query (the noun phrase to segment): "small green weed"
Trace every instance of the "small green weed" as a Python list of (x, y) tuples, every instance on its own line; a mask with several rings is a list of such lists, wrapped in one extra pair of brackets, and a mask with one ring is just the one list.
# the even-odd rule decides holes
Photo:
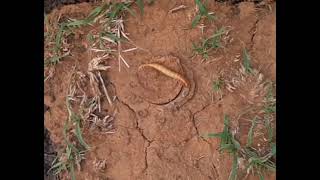
[(253, 141), (254, 130), (256, 126), (256, 122), (257, 118), (256, 116), (252, 121), (252, 124), (249, 130), (248, 135), (247, 143), (247, 147), (250, 147), (252, 145)]
[(62, 56), (56, 55), (50, 58), (45, 59), (44, 61), (44, 65), (45, 67), (49, 65), (55, 65), (59, 62), (60, 62), (61, 59), (69, 55), (69, 53), (64, 53), (66, 54), (60, 55)]
[[(67, 54), (61, 55), (61, 48), (64, 37), (71, 33), (74, 29), (84, 26), (92, 25), (99, 17), (106, 16), (107, 19), (109, 19), (108, 22), (109, 23), (118, 18), (125, 10), (133, 15), (135, 15), (135, 13), (128, 7), (132, 4), (130, 3), (125, 2), (122, 2), (118, 3), (110, 3), (112, 4), (107, 3), (94, 9), (85, 19), (78, 20), (74, 19), (70, 19), (66, 22), (62, 22), (59, 26), (58, 32), (56, 34), (54, 38), (55, 44), (53, 51), (53, 56), (50, 58), (46, 59), (44, 64), (45, 66), (50, 65), (54, 65), (58, 63), (63, 58), (70, 54)], [(109, 37), (111, 38), (112, 33), (109, 33)], [(45, 18), (47, 24), (47, 19), (45, 16)], [(92, 41), (92, 37), (91, 35), (91, 39)]]
[(193, 43), (193, 51), (197, 54), (203, 56), (204, 59), (208, 59), (209, 57), (209, 53), (212, 49), (216, 49), (224, 47), (221, 44), (221, 38), (224, 33), (225, 33), (225, 30), (222, 26), (222, 28), (216, 31), (215, 34), (206, 39), (202, 40), (203, 41), (199, 44), (201, 45), (197, 45)]
[(252, 67), (251, 66), (251, 59), (249, 55), (247, 50), (245, 49), (247, 48), (244, 48), (243, 53), (243, 65), (245, 69), (246, 74), (247, 73), (252, 73), (253, 71)]
[(210, 14), (209, 13), (206, 7), (201, 1), (202, 0), (195, 0), (195, 2), (199, 9), (199, 14), (196, 15), (191, 24), (192, 28), (196, 27), (199, 23), (201, 19), (201, 18), (205, 17), (209, 19), (210, 20), (214, 20), (216, 17)]
[(240, 144), (234, 137), (234, 136), (231, 132), (229, 126), (229, 118), (226, 114), (224, 117), (224, 128), (222, 132), (220, 133), (212, 133), (208, 134), (208, 137), (216, 137), (220, 138), (220, 142), (219, 149), (220, 152), (224, 151), (233, 155), (233, 160), (232, 169), (229, 178), (229, 180), (236, 180), (237, 176), (238, 166), (238, 151), (241, 149)]
[(218, 78), (217, 80), (213, 82), (213, 91), (217, 92), (221, 90), (222, 87), (224, 82), (223, 81), (221, 78)]
[[(72, 180), (76, 180), (75, 179), (74, 169), (76, 165), (80, 169), (80, 163), (84, 158), (85, 152), (87, 152), (88, 151), (90, 147), (85, 142), (82, 136), (81, 128), (80, 126), (81, 120), (80, 116), (79, 116), (72, 111), (70, 103), (68, 97), (66, 101), (67, 108), (69, 115), (69, 117), (65, 124), (63, 131), (63, 134), (66, 145), (66, 149), (61, 154), (56, 157), (52, 164), (52, 166), (49, 170), (49, 171), (53, 170), (54, 171), (54, 175), (57, 175), (63, 171), (67, 171), (71, 177)], [(77, 138), (79, 144), (74, 144), (69, 141), (70, 137), (67, 132), (69, 128), (70, 124), (75, 125), (75, 135)]]
[(276, 102), (275, 98), (273, 94), (273, 86), (271, 82), (269, 85), (269, 86), (267, 95), (265, 99), (266, 99), (266, 102), (264, 108), (264, 112), (268, 114), (275, 113), (276, 111)]
[(52, 174), (57, 175), (64, 171), (67, 171), (69, 175), (70, 175), (72, 180), (73, 180), (77, 179), (75, 177), (74, 169), (76, 165), (79, 169), (80, 167), (80, 162), (84, 159), (84, 155), (87, 150), (81, 150), (79, 149), (74, 145), (70, 142), (68, 136), (67, 137), (68, 122), (66, 122), (63, 133), (65, 140), (65, 141), (67, 145), (65, 151), (58, 155), (52, 163), (52, 167), (48, 170), (53, 172), (54, 173)]
[(225, 114), (224, 119), (224, 130), (220, 133), (209, 133), (206, 137), (216, 137), (220, 138), (220, 142), (219, 149), (220, 152), (224, 151), (232, 154), (233, 158), (232, 168), (230, 173), (229, 180), (236, 180), (238, 175), (238, 157), (239, 155), (247, 160), (248, 164), (246, 165), (247, 175), (251, 172), (254, 174), (256, 171), (261, 180), (265, 179), (264, 178), (263, 173), (266, 170), (275, 171), (276, 165), (271, 158), (276, 156), (276, 145), (273, 143), (271, 143), (271, 150), (268, 154), (264, 156), (260, 156), (254, 149), (250, 147), (252, 143), (253, 130), (256, 125), (256, 118), (253, 119), (251, 128), (250, 129), (248, 137), (248, 142), (246, 148), (241, 148), (240, 144), (234, 137), (230, 130), (229, 125), (229, 118)]
[(271, 81), (268, 88), (268, 92), (265, 98), (264, 111), (265, 115), (264, 116), (264, 124), (267, 129), (268, 137), (268, 141), (271, 142), (273, 138), (273, 130), (271, 120), (272, 122), (273, 115), (276, 111), (276, 101), (275, 97), (273, 93), (273, 85)]
[(275, 146), (273, 146), (271, 152), (264, 156), (259, 156), (255, 151), (250, 148), (247, 148), (244, 150), (246, 158), (248, 159), (248, 164), (246, 168), (248, 174), (249, 174), (251, 170), (254, 175), (256, 171), (257, 173), (260, 178), (260, 180), (262, 180), (264, 179), (263, 172), (267, 170), (270, 171), (274, 171), (276, 170), (276, 166), (274, 162), (272, 160), (271, 162), (271, 157), (275, 156), (276, 150)]

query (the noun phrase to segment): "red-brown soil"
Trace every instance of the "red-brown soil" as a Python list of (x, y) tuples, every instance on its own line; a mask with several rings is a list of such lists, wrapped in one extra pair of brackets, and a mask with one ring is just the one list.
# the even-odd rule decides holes
[[(123, 55), (131, 67), (127, 69), (122, 63), (121, 72), (118, 71), (118, 62), (116, 58), (110, 58), (106, 63), (112, 67), (101, 74), (112, 97), (117, 96), (111, 108), (106, 99), (102, 100), (102, 110), (108, 113), (116, 111), (113, 134), (105, 134), (98, 130), (83, 129), (83, 135), (86, 142), (92, 147), (81, 164), (81, 171), (76, 172), (77, 179), (89, 180), (98, 179), (126, 180), (133, 179), (142, 180), (181, 179), (185, 180), (208, 179), (227, 180), (231, 170), (232, 158), (228, 153), (218, 153), (219, 139), (212, 138), (208, 139), (200, 136), (210, 133), (223, 131), (223, 118), (226, 114), (230, 116), (232, 127), (238, 130), (237, 136), (243, 146), (246, 142), (247, 134), (251, 125), (250, 121), (255, 115), (262, 116), (263, 100), (268, 91), (262, 82), (269, 80), (275, 83), (276, 77), (275, 37), (276, 15), (275, 2), (259, 7), (250, 2), (243, 2), (236, 5), (232, 5), (210, 1), (208, 8), (215, 13), (218, 19), (210, 23), (206, 21), (203, 35), (200, 28), (191, 29), (190, 24), (195, 14), (195, 4), (193, 0), (182, 0), (178, 1), (160, 0), (149, 6), (145, 6), (143, 17), (127, 16), (124, 24), (131, 40), (139, 47), (145, 50), (139, 50), (128, 52)], [(65, 101), (74, 64), (78, 71), (86, 72), (90, 58), (85, 46), (86, 34), (95, 27), (84, 27), (76, 32), (75, 38), (71, 40), (71, 46), (72, 57), (66, 57), (56, 65), (54, 75), (45, 82), (44, 102), (49, 108), (45, 115), (45, 126), (50, 132), (51, 141), (58, 147), (62, 147), (64, 143), (62, 134), (64, 124), (68, 116)], [(211, 54), (208, 60), (203, 62), (201, 56), (193, 56), (192, 42), (198, 43), (202, 37), (208, 37), (223, 26), (231, 31), (223, 39), (224, 48), (218, 50)], [(52, 11), (47, 17), (53, 23), (59, 16), (63, 17), (80, 18), (86, 17), (95, 6), (89, 3), (73, 4)], [(156, 62), (183, 75), (190, 83), (190, 87), (184, 87), (182, 83), (150, 68), (138, 70), (139, 65)], [(261, 75), (244, 76), (240, 73), (243, 48), (246, 48), (251, 56), (253, 68), (258, 69)], [(218, 94), (212, 90), (212, 83), (219, 77), (228, 82), (235, 82), (233, 93), (224, 86)], [(265, 130), (261, 130), (262, 134), (255, 136), (254, 145), (260, 147), (263, 152), (264, 144)], [(93, 166), (97, 160), (106, 160), (106, 167), (98, 172)], [(181, 4), (186, 5), (186, 9), (173, 13), (168, 13), (169, 10)], [(275, 179), (275, 174), (268, 174), (265, 179)], [(242, 114), (247, 108), (254, 108), (243, 116)], [(123, 44), (123, 49), (131, 48), (131, 45)], [(250, 175), (248, 179), (259, 179)], [(84, 90), (90, 94), (90, 87)], [(139, 8), (132, 6), (137, 12)], [(241, 55), (238, 62), (237, 55)], [(264, 127), (257, 127), (258, 131)]]

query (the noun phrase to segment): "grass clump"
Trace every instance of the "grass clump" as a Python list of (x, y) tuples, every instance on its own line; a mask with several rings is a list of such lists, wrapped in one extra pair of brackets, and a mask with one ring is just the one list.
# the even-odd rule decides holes
[(216, 49), (223, 47), (221, 44), (221, 38), (224, 33), (225, 33), (225, 29), (224, 28), (220, 28), (222, 29), (217, 30), (213, 35), (207, 38), (202, 40), (199, 44), (200, 45), (197, 45), (193, 43), (193, 50), (197, 55), (201, 55), (204, 59), (208, 59), (209, 57), (209, 52), (210, 54), (211, 50)]
[(244, 151), (244, 155), (248, 162), (247, 167), (246, 165), (247, 176), (251, 171), (254, 176), (256, 172), (260, 179), (260, 180), (264, 180), (263, 172), (268, 171), (273, 171), (273, 173), (276, 169), (276, 164), (270, 159), (275, 156), (276, 152), (276, 146), (274, 145), (271, 150), (267, 155), (263, 156), (261, 156), (251, 148), (245, 148)]
[(205, 5), (200, 1), (202, 0), (195, 0), (195, 2), (197, 6), (199, 9), (199, 14), (196, 15), (191, 24), (192, 29), (193, 28), (197, 26), (202, 18), (208, 18), (210, 20), (214, 20), (216, 17), (210, 14), (207, 9)]
[(215, 137), (220, 138), (219, 152), (226, 152), (231, 154), (233, 158), (232, 168), (229, 176), (229, 180), (236, 180), (238, 177), (238, 172), (239, 166), (238, 162), (239, 158), (245, 159), (247, 163), (245, 167), (247, 177), (251, 172), (254, 176), (256, 172), (260, 179), (260, 180), (264, 180), (263, 172), (268, 171), (276, 171), (276, 165), (272, 158), (275, 158), (276, 152), (276, 147), (275, 143), (270, 143), (271, 149), (269, 153), (265, 155), (260, 155), (255, 149), (251, 147), (253, 139), (253, 131), (256, 125), (256, 118), (253, 119), (251, 128), (250, 128), (246, 147), (242, 148), (239, 142), (235, 139), (234, 135), (231, 131), (229, 125), (229, 117), (225, 115), (224, 118), (224, 127), (222, 132), (218, 133), (210, 133), (206, 136), (210, 138)]
[[(45, 59), (44, 65), (46, 66), (50, 65), (54, 65), (61, 61), (62, 59), (70, 54), (69, 52), (63, 54), (62, 47), (62, 43), (65, 37), (71, 34), (73, 30), (85, 26), (92, 25), (97, 22), (100, 18), (105, 17), (108, 26), (113, 21), (119, 18), (124, 12), (128, 12), (135, 16), (135, 14), (129, 7), (133, 2), (119, 2), (117, 3), (107, 3), (101, 6), (97, 7), (93, 10), (90, 13), (86, 18), (78, 20), (76, 19), (69, 19), (65, 22), (63, 22), (58, 25), (58, 29), (57, 34), (53, 35), (54, 47), (51, 49), (52, 53), (51, 57)], [(48, 21), (45, 15), (45, 23), (48, 30), (49, 28)], [(49, 40), (49, 32), (45, 32), (44, 36)]]
[[(65, 124), (63, 131), (63, 134), (66, 145), (66, 147), (63, 152), (58, 155), (52, 163), (52, 167), (48, 170), (53, 172), (54, 175), (57, 175), (63, 172), (67, 172), (71, 178), (73, 180), (75, 180), (75, 168), (76, 166), (79, 171), (81, 167), (80, 165), (81, 161), (86, 158), (84, 158), (85, 152), (87, 152), (90, 148), (88, 144), (84, 141), (80, 125), (81, 124), (81, 120), (80, 116), (79, 116), (72, 111), (69, 99), (67, 98), (66, 104), (68, 109), (69, 117)], [(73, 139), (71, 134), (67, 132), (70, 128), (70, 124), (74, 126), (71, 131), (73, 131), (77, 141), (72, 141), (69, 139)]]
[(223, 85), (224, 81), (220, 78), (217, 79), (217, 80), (213, 82), (213, 87), (212, 85), (213, 91), (217, 92), (220, 91)]
[(219, 149), (220, 152), (224, 152), (231, 153), (233, 157), (232, 169), (229, 178), (229, 180), (235, 180), (237, 179), (238, 163), (238, 152), (241, 148), (240, 143), (236, 140), (234, 136), (231, 132), (229, 126), (230, 121), (228, 116), (226, 114), (224, 117), (224, 128), (222, 132), (220, 133), (212, 133), (208, 134), (208, 137), (216, 137), (220, 138), (220, 142)]

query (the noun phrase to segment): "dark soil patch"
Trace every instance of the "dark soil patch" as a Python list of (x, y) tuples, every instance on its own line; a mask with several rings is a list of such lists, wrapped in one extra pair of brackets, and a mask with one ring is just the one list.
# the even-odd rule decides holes
[(64, 5), (75, 4), (85, 2), (97, 2), (102, 0), (44, 0), (44, 10), (46, 14), (50, 13), (54, 8), (58, 8), (63, 6)]
[(44, 179), (47, 180), (54, 180), (56, 179), (54, 175), (50, 171), (48, 174), (48, 170), (51, 168), (52, 164), (53, 161), (57, 154), (55, 150), (55, 148), (50, 138), (50, 134), (48, 130), (44, 126)]

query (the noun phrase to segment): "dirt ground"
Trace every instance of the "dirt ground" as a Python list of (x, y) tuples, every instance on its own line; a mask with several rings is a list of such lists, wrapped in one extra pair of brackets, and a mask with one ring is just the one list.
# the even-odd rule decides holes
[[(270, 81), (276, 84), (276, 13), (275, 2), (263, 1), (266, 5), (261, 5), (250, 2), (242, 2), (232, 5), (228, 3), (210, 1), (207, 6), (218, 18), (210, 23), (206, 22), (202, 33), (199, 27), (191, 29), (190, 24), (195, 14), (195, 4), (193, 0), (163, 0), (155, 1), (152, 5), (144, 6), (144, 16), (126, 16), (124, 24), (129, 37), (140, 49), (124, 53), (125, 58), (131, 67), (127, 69), (123, 64), (119, 73), (117, 58), (108, 58), (107, 63), (111, 68), (101, 73), (112, 98), (116, 97), (111, 107), (106, 100), (102, 98), (101, 107), (104, 114), (114, 114), (114, 134), (103, 133), (100, 129), (92, 129), (84, 124), (83, 133), (84, 139), (91, 147), (85, 156), (85, 160), (81, 164), (81, 171), (76, 171), (77, 179), (89, 180), (101, 179), (124, 180), (128, 179), (150, 180), (173, 179), (194, 180), (199, 179), (228, 180), (232, 165), (232, 158), (228, 153), (219, 153), (219, 139), (201, 137), (209, 133), (221, 132), (224, 126), (223, 118), (226, 114), (230, 116), (232, 127), (237, 130), (236, 134), (241, 144), (245, 145), (247, 136), (251, 123), (248, 119), (263, 115), (262, 110), (267, 90), (264, 82)], [(69, 115), (66, 106), (66, 96), (69, 89), (72, 70), (75, 65), (77, 71), (86, 72), (91, 59), (86, 46), (86, 34), (96, 27), (82, 27), (70, 41), (72, 56), (66, 57), (55, 66), (54, 75), (44, 83), (44, 94), (45, 106), (49, 108), (45, 112), (45, 126), (50, 133), (50, 138), (58, 153), (64, 145), (63, 132), (64, 124)], [(222, 39), (224, 47), (213, 52), (207, 61), (202, 61), (202, 56), (193, 56), (192, 43), (199, 42), (202, 37), (208, 37), (222, 27), (228, 28), (228, 34)], [(53, 10), (48, 16), (51, 20), (59, 17), (85, 18), (97, 4), (83, 2), (79, 4), (68, 5)], [(189, 86), (185, 88), (182, 83), (167, 76), (151, 68), (137, 69), (140, 65), (155, 62), (161, 64), (181, 74), (188, 80)], [(250, 76), (244, 76), (241, 71), (242, 53), (245, 47), (251, 56), (253, 68), (258, 70), (257, 74)], [(254, 137), (254, 146), (262, 152), (269, 146), (264, 140), (267, 133), (263, 130)], [(223, 78), (226, 83), (218, 94), (212, 90), (212, 83), (219, 78)], [(183, 4), (188, 8), (172, 13), (168, 10)], [(101, 169), (96, 168), (96, 162), (105, 160), (105, 167)], [(265, 179), (275, 179), (275, 173), (267, 173)], [(123, 49), (133, 48), (128, 44), (123, 44)], [(248, 179), (259, 179), (258, 177), (249, 175)], [(83, 90), (89, 94), (91, 89), (88, 87)], [(227, 83), (232, 84), (233, 88), (228, 88)], [(139, 11), (137, 7), (133, 6), (134, 11)], [(62, 175), (62, 180), (68, 176)]]

